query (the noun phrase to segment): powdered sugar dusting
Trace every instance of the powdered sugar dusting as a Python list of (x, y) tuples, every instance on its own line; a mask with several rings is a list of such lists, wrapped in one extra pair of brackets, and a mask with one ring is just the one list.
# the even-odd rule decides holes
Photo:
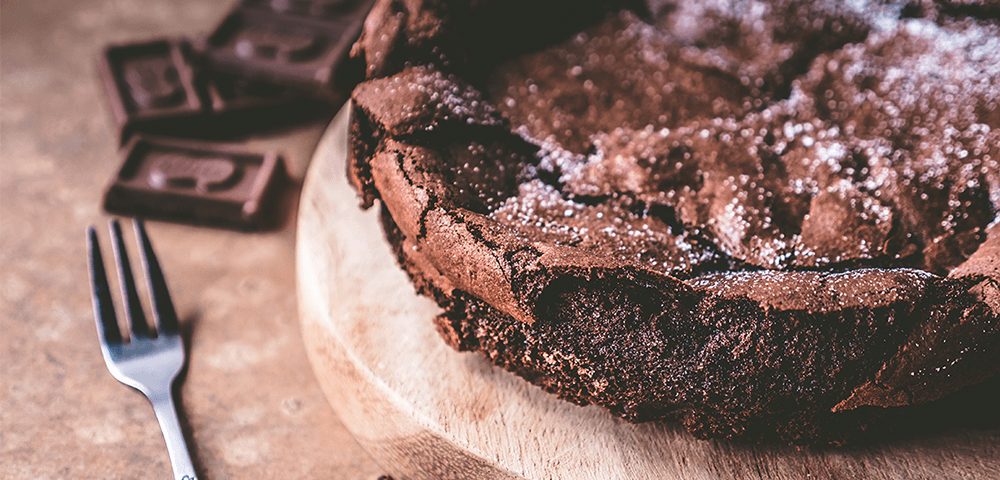
[[(522, 137), (542, 148), (538, 179), (493, 213), (496, 218), (558, 232), (560, 242), (593, 246), (613, 238), (641, 239), (638, 243), (614, 245), (639, 252), (655, 250), (657, 243), (690, 252), (706, 238), (723, 254), (763, 268), (822, 267), (848, 262), (917, 267), (944, 274), (976, 250), (1000, 203), (1000, 32), (995, 22), (937, 17), (900, 19), (903, 6), (853, 2), (841, 6), (724, 1), (684, 3), (648, 24), (626, 11), (563, 44), (499, 67), (489, 94)], [(621, 221), (583, 232), (570, 228), (570, 221), (598, 214)], [(642, 259), (648, 263), (677, 262), (683, 271), (701, 260), (670, 254)], [(788, 12), (810, 13), (813, 23), (783, 22)], [(560, 217), (559, 225), (539, 224), (541, 212)], [(809, 69), (795, 70), (803, 58), (812, 58)], [(728, 39), (725, 43), (713, 42), (714, 34)]]

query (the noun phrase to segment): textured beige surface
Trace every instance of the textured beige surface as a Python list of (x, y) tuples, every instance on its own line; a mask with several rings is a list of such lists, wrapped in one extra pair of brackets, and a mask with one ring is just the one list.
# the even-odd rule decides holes
[[(96, 60), (102, 45), (169, 35), (196, 35), (212, 27), (230, 4), (201, 0), (100, 1), (3, 1), (0, 17), (0, 322), (0, 479), (172, 479), (164, 442), (146, 398), (110, 377), (99, 351), (87, 283), (85, 227), (96, 224), (108, 256), (107, 216), (99, 208), (102, 189), (119, 164), (114, 128), (97, 79)], [(179, 397), (201, 480), (236, 479), (375, 479), (381, 472), (338, 421), (316, 384), (303, 350), (296, 310), (294, 267), (294, 228), (289, 224), (277, 232), (250, 234), (150, 221), (148, 227), (189, 340), (189, 368)], [(300, 180), (323, 124), (315, 122), (267, 139), (251, 141), (251, 146), (281, 147), (294, 177)]]

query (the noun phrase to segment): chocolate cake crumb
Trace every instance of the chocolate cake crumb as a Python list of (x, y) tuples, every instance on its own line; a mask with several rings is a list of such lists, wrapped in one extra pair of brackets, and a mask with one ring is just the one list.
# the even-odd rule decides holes
[(494, 363), (571, 402), (599, 405), (630, 421), (675, 420), (701, 438), (779, 437), (792, 444), (841, 443), (861, 436), (881, 419), (995, 378), (1000, 366), (1000, 230), (995, 224), (1000, 198), (1000, 28), (995, 2), (672, 2), (585, 2), (580, 14), (556, 23), (552, 14), (571, 5), (552, 0), (538, 8), (554, 27), (509, 43), (488, 41), (488, 16), (509, 11), (502, 1), (379, 1), (354, 52), (367, 60), (369, 78), (354, 91), (349, 175), (366, 208), (380, 199), (386, 236), (419, 293), (432, 297), (444, 310), (434, 323), (450, 347), (481, 352)]

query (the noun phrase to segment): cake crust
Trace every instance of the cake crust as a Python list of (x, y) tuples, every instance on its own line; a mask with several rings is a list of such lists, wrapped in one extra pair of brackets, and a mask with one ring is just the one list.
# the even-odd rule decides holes
[[(893, 65), (930, 61), (941, 35), (957, 35), (947, 22), (931, 35), (907, 24), (886, 33), (842, 11), (822, 12), (827, 23), (805, 32), (775, 21), (769, 39), (788, 48), (785, 63), (759, 58), (777, 47), (748, 44), (731, 65), (691, 54), (677, 37), (656, 28), (677, 16), (622, 10), (550, 49), (523, 51), (478, 74), (460, 55), (443, 62), (369, 62), (371, 79), (354, 90), (349, 176), (367, 208), (380, 199), (387, 238), (419, 291), (434, 298), (445, 310), (435, 321), (443, 338), (455, 349), (480, 351), (494, 362), (568, 401), (598, 404), (631, 421), (675, 419), (700, 436), (730, 438), (775, 433), (791, 443), (840, 442), (863, 429), (881, 409), (929, 402), (993, 376), (1000, 368), (1000, 280), (997, 268), (1000, 231), (993, 225), (999, 197), (1000, 124), (984, 96), (998, 86), (966, 89), (967, 98), (984, 100), (983, 113), (958, 109), (939, 115), (952, 130), (928, 128), (919, 104), (907, 113), (893, 96), (905, 81), (893, 76)], [(356, 54), (383, 59), (425, 46), (378, 44), (371, 37), (402, 18), (437, 18), (437, 27), (420, 20), (428, 39), (463, 29), (449, 23), (483, 5), (448, 2), (380, 2), (381, 9), (407, 7), (409, 14), (370, 19)], [(697, 79), (688, 104), (671, 104), (663, 86)], [(995, 23), (964, 19), (987, 39), (998, 37)], [(599, 54), (617, 39), (620, 58), (605, 66)], [(668, 76), (654, 81), (614, 77), (615, 68), (649, 77)], [(965, 62), (987, 76), (989, 58)], [(599, 61), (563, 68), (567, 58), (592, 58)], [(825, 32), (837, 35), (809, 45), (810, 37)], [(924, 91), (925, 105), (946, 100)], [(880, 122), (894, 111), (901, 121)]]

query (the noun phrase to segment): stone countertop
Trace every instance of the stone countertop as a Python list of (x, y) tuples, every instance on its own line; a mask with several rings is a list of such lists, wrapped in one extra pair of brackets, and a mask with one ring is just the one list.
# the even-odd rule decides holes
[[(89, 293), (85, 233), (88, 225), (97, 226), (107, 261), (112, 253), (106, 226), (109, 216), (99, 208), (103, 189), (120, 164), (115, 128), (97, 77), (97, 59), (103, 45), (179, 35), (194, 37), (210, 29), (230, 7), (229, 3), (203, 0), (40, 0), (3, 2), (0, 21), (0, 331), (0, 477), (7, 479), (172, 479), (165, 445), (150, 405), (141, 394), (119, 383), (109, 374), (100, 353)], [(285, 226), (273, 232), (247, 233), (151, 221), (146, 224), (164, 270), (190, 349), (188, 368), (178, 399), (199, 477), (203, 480), (240, 479), (376, 479), (381, 471), (339, 422), (316, 383), (303, 348), (296, 309), (294, 262), (294, 211), (288, 211)], [(293, 179), (300, 182), (325, 122), (322, 118), (288, 128), (279, 134), (242, 140), (251, 148), (280, 148)]]

